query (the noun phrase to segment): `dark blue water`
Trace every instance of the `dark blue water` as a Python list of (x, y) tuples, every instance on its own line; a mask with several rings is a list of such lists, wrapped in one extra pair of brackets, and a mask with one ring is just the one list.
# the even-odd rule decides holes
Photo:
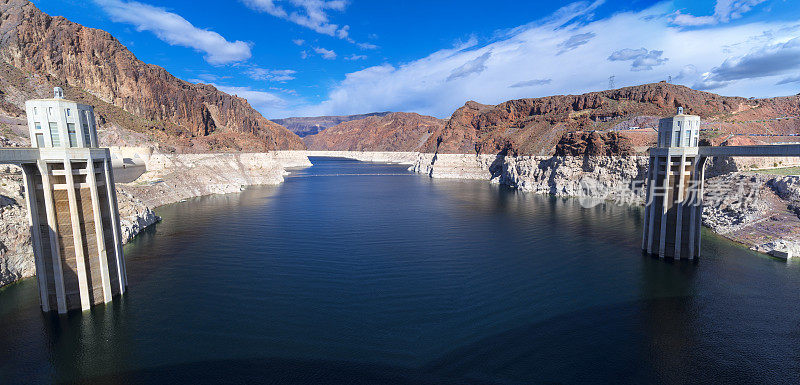
[(0, 384), (61, 381), (133, 383), (139, 382), (414, 383), (702, 383), (706, 382), (789, 383), (800, 382), (800, 267), (771, 259), (706, 233), (700, 262), (669, 263), (640, 255), (642, 209), (609, 205), (585, 209), (577, 201), (516, 192), (483, 182), (434, 180), (407, 172), (404, 166), (371, 164), (345, 160), (313, 159), (314, 167), (295, 173), (281, 186), (253, 188), (239, 194), (199, 198), (157, 210), (165, 220), (126, 246), (130, 291), (110, 306), (61, 317), (40, 314), (34, 278), (0, 290)]

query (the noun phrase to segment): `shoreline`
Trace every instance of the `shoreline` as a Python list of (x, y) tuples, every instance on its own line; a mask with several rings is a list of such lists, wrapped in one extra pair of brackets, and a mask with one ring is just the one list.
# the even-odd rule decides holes
[[(166, 154), (149, 152), (145, 157), (146, 171), (132, 182), (117, 184), (123, 243), (129, 243), (136, 235), (161, 219), (153, 211), (159, 207), (197, 197), (238, 192), (249, 186), (281, 184), (289, 173), (287, 169), (313, 166), (308, 157), (337, 157), (367, 162), (388, 163), (408, 165), (408, 170), (434, 178), (477, 180), (503, 185), (520, 191), (563, 197), (586, 197), (584, 181), (590, 180), (594, 185), (589, 197), (601, 201), (621, 201), (630, 205), (643, 206), (643, 192), (634, 195), (620, 193), (619, 187), (645, 178), (648, 157), (570, 157), (477, 155), (473, 154), (439, 154), (408, 152), (311, 151), (291, 150), (254, 153)], [(775, 190), (770, 200), (739, 208), (729, 199), (704, 207), (703, 225), (722, 237), (767, 255), (773, 250), (797, 247), (798, 239), (784, 239), (781, 234), (768, 242), (753, 236), (755, 228), (782, 214), (769, 207), (800, 202), (800, 176), (756, 176), (741, 171), (734, 162), (718, 161), (707, 168), (708, 182), (733, 183)], [(10, 195), (11, 202), (0, 205), (0, 230), (5, 230), (0, 257), (0, 287), (34, 275), (35, 271), (24, 203), (19, 188), (22, 180), (15, 180), (8, 166), (2, 182), (12, 186), (0, 191), (4, 195)], [(782, 219), (790, 233), (800, 228), (800, 218), (784, 215)]]
[[(606, 202), (613, 201), (639, 206), (644, 206), (644, 188), (633, 194), (624, 188), (632, 183), (644, 181), (648, 165), (648, 156), (615, 157), (611, 156), (588, 157), (524, 156), (517, 157), (493, 155), (327, 151), (314, 153), (359, 160), (371, 159), (406, 164), (410, 154), (416, 154), (416, 159), (408, 170), (435, 178), (481, 180), (510, 187), (525, 192), (566, 197), (588, 198)], [(792, 207), (800, 207), (800, 177), (753, 173), (752, 169), (758, 167), (766, 168), (777, 163), (792, 165), (797, 159), (756, 158), (712, 159), (706, 167), (706, 188), (724, 192), (712, 201), (707, 192), (703, 215), (703, 226), (723, 237), (757, 252), (769, 255), (774, 251), (792, 250), (796, 255), (800, 250), (800, 210)], [(736, 194), (730, 194), (732, 186), (747, 192), (752, 201), (740, 202)], [(592, 191), (587, 191), (585, 182), (589, 182)]]
[[(123, 244), (127, 244), (139, 233), (160, 220), (153, 210), (161, 206), (178, 202), (185, 199), (210, 195), (238, 192), (248, 186), (281, 184), (288, 173), (287, 168), (305, 167), (312, 166), (304, 151), (275, 151), (260, 153), (161, 154), (145, 149), (136, 149), (145, 152), (137, 159), (145, 163), (147, 170), (132, 182), (116, 184)], [(0, 288), (35, 275), (35, 267), (20, 172), (15, 166), (5, 166), (0, 174), (0, 243)], [(132, 157), (136, 154), (119, 152), (119, 156)]]

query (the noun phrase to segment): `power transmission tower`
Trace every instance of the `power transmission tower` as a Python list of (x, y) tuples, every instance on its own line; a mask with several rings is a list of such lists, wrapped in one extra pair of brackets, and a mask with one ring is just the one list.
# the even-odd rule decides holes
[(609, 81), (608, 85), (609, 89), (615, 89), (615, 75), (613, 75), (609, 77)]
[(670, 74), (668, 77), (668, 81), (667, 81), (668, 83), (672, 83), (672, 77)]

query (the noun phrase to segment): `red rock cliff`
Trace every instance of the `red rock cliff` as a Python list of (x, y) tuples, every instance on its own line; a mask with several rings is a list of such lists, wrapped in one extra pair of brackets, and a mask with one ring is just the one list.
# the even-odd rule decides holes
[(142, 62), (109, 33), (79, 25), (61, 17), (52, 17), (42, 12), (27, 0), (0, 0), (0, 59), (22, 71), (41, 75), (56, 83), (61, 82), (70, 87), (84, 91), (145, 121), (154, 123), (144, 131), (162, 131), (161, 137), (180, 138), (175, 143), (192, 146), (197, 142), (208, 148), (209, 143), (223, 149), (248, 150), (304, 149), (302, 141), (283, 127), (267, 120), (249, 105), (245, 99), (229, 95), (209, 85), (191, 83), (178, 79), (162, 68)]
[(763, 132), (765, 125), (771, 125), (770, 132), (798, 133), (798, 124), (779, 121), (753, 124), (748, 119), (761, 119), (800, 114), (800, 97), (796, 96), (765, 99), (749, 99), (738, 97), (727, 97), (662, 82), (578, 95), (561, 95), (508, 101), (494, 106), (469, 101), (454, 113), (441, 133), (430, 138), (423, 147), (425, 152), (456, 153), (509, 153), (519, 155), (551, 155), (556, 145), (565, 133), (579, 131), (605, 130), (625, 120), (641, 116), (668, 116), (674, 114), (676, 107), (682, 106), (689, 113), (699, 115), (707, 120), (718, 121), (722, 130), (752, 132)]

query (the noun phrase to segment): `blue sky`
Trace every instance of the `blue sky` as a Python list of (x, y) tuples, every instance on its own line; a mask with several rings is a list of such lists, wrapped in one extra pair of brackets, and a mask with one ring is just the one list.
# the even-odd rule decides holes
[(491, 2), (471, 0), (452, 1), (300, 0), (138, 0), (34, 0), (35, 5), (47, 13), (110, 32), (143, 61), (163, 67), (185, 81), (208, 83), (243, 97), (268, 118), (361, 113), (387, 110), (416, 112), (445, 118), (469, 99), (490, 105), (516, 98), (605, 90), (613, 74), (616, 87), (665, 80), (726, 95), (762, 97), (797, 94), (800, 90), (800, 2), (795, 0), (551, 1), (495, 0)]

